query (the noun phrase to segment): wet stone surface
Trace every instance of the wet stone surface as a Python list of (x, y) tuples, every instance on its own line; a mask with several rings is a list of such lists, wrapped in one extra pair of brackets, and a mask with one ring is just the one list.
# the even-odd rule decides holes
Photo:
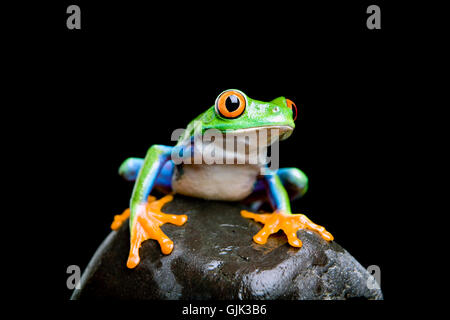
[(310, 231), (299, 231), (298, 236), (304, 242), (301, 249), (290, 247), (285, 236), (281, 232), (270, 237), (266, 245), (259, 245), (253, 242), (252, 237), (260, 230), (261, 225), (251, 220), (241, 217), (240, 210), (245, 207), (238, 203), (217, 202), (178, 196), (174, 200), (163, 207), (163, 212), (188, 215), (188, 222), (182, 227), (166, 224), (161, 228), (174, 242), (175, 246), (173, 252), (166, 256), (161, 253), (158, 243), (153, 240), (144, 241), (140, 250), (141, 263), (134, 269), (128, 269), (126, 265), (129, 249), (129, 233), (128, 220), (118, 231), (114, 231), (107, 237), (99, 248), (86, 269), (81, 280), (81, 289), (75, 291), (71, 299), (344, 299), (353, 298), (382, 299), (381, 290), (367, 288), (368, 272), (345, 250), (335, 242), (328, 243), (317, 234)]

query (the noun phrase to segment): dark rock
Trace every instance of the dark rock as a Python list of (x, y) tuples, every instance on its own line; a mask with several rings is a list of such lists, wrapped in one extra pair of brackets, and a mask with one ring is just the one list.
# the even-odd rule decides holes
[(369, 289), (366, 284), (369, 274), (350, 254), (335, 242), (328, 243), (314, 232), (301, 230), (298, 235), (303, 242), (302, 249), (290, 247), (284, 234), (280, 233), (270, 236), (266, 245), (259, 245), (253, 242), (252, 236), (260, 230), (261, 225), (251, 220), (241, 217), (240, 210), (245, 207), (238, 203), (208, 201), (180, 196), (176, 196), (174, 200), (164, 206), (164, 212), (179, 214), (187, 214), (189, 218), (185, 226), (179, 227), (167, 224), (161, 228), (174, 242), (175, 246), (173, 252), (166, 256), (161, 253), (158, 243), (153, 240), (144, 241), (140, 250), (141, 263), (134, 269), (128, 269), (126, 265), (129, 249), (129, 228), (127, 222), (117, 231), (111, 233), (100, 246), (82, 276), (81, 289), (75, 291), (71, 299), (342, 299), (353, 298), (382, 299), (381, 290)]

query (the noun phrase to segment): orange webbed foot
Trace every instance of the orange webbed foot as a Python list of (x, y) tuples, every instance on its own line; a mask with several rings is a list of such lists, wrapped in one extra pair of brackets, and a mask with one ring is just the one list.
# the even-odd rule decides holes
[[(129, 218), (130, 214), (130, 210), (128, 207), (122, 214), (114, 216), (114, 219), (110, 227), (111, 227), (112, 230), (118, 230), (127, 219)], [(148, 202), (152, 202), (156, 200), (156, 197), (150, 195), (149, 197), (148, 195)]]
[(318, 232), (322, 238), (328, 241), (332, 241), (334, 238), (325, 228), (314, 223), (303, 214), (288, 214), (277, 211), (271, 214), (256, 214), (242, 209), (241, 215), (246, 218), (250, 218), (256, 221), (264, 224), (264, 226), (253, 238), (254, 241), (259, 244), (265, 244), (269, 236), (277, 232), (281, 229), (286, 234), (290, 245), (296, 247), (302, 247), (302, 242), (297, 236), (297, 231), (301, 229), (309, 229)]
[[(147, 203), (143, 205), (137, 210), (134, 224), (131, 233), (131, 239), (130, 250), (127, 265), (128, 268), (134, 268), (140, 263), (139, 249), (143, 241), (150, 239), (157, 240), (160, 245), (163, 254), (169, 254), (172, 252), (174, 245), (172, 240), (164, 234), (160, 227), (166, 223), (170, 223), (179, 226), (183, 225), (188, 219), (187, 215), (179, 215), (164, 213), (160, 210), (165, 204), (173, 200), (173, 195), (167, 195), (157, 201), (154, 196), (149, 196)], [(129, 208), (120, 215), (116, 216), (111, 227), (115, 227), (123, 222), (129, 215)]]

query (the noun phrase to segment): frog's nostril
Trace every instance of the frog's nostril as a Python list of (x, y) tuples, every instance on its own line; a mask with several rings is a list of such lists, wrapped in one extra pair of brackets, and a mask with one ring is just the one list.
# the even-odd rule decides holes
[(278, 106), (274, 106), (276, 107), (273, 107), (272, 111), (275, 112), (275, 113), (279, 111), (279, 107)]

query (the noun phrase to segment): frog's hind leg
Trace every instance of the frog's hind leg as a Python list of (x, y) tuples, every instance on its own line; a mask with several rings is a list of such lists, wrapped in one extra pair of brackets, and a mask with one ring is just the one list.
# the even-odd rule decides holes
[[(282, 168), (278, 169), (276, 173), (279, 177), (283, 185), (286, 190), (291, 201), (299, 198), (303, 196), (306, 192), (308, 188), (308, 179), (306, 175), (300, 169), (291, 167), (293, 168)], [(244, 201), (249, 205), (252, 211), (259, 211), (263, 205), (270, 203), (267, 196), (266, 187), (264, 179), (260, 179), (256, 181), (253, 193)]]
[[(163, 193), (167, 194), (172, 192), (171, 182), (174, 169), (174, 162), (170, 160), (165, 163), (157, 177), (155, 181), (154, 187)], [(130, 181), (135, 181), (144, 163), (144, 158), (133, 158), (133, 157), (125, 160), (121, 165), (119, 169), (119, 173), (125, 180)]]

